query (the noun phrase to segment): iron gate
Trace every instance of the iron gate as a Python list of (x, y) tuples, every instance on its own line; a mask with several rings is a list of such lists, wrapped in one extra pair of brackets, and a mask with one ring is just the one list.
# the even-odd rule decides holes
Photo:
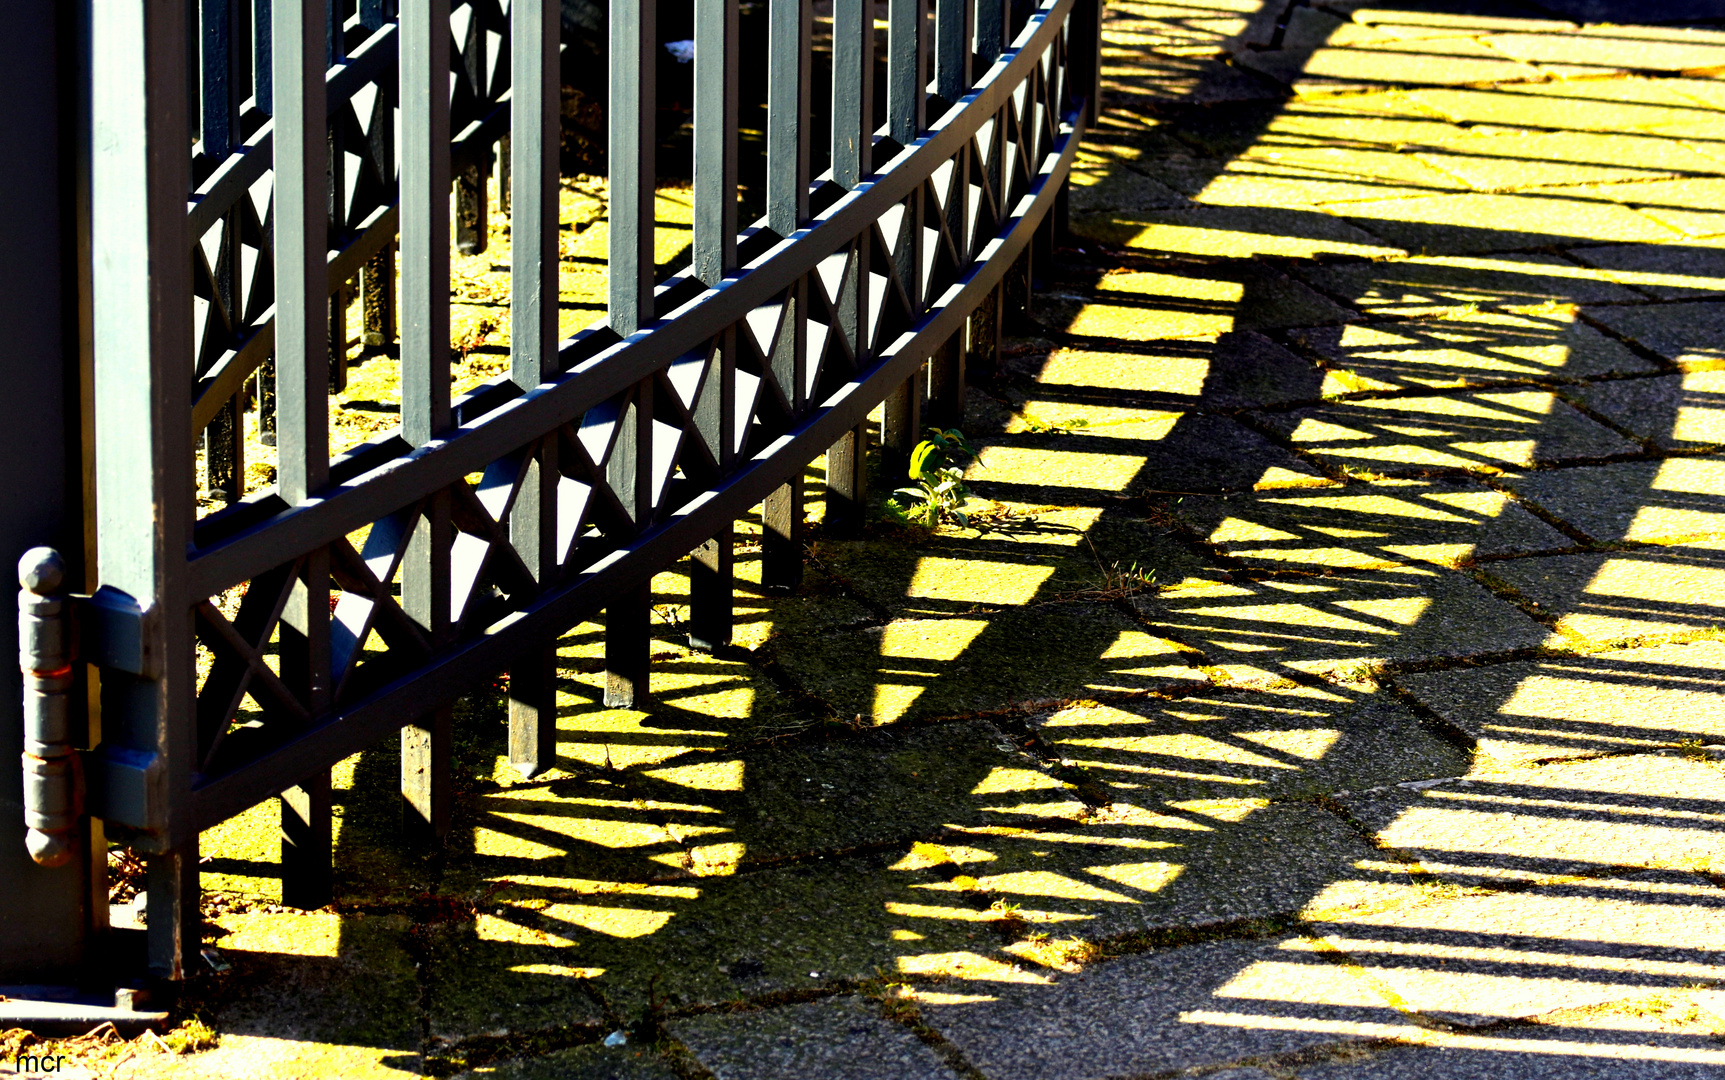
[[(449, 827), (450, 702), (488, 677), (510, 671), (510, 760), (528, 776), (552, 763), (555, 640), (573, 624), (605, 611), (606, 702), (627, 705), (646, 690), (650, 577), (690, 556), (692, 640), (715, 647), (731, 637), (733, 521), (764, 502), (764, 584), (789, 589), (801, 578), (802, 470), (825, 452), (829, 523), (858, 522), (870, 413), (884, 402), (883, 452), (905, 454), (919, 436), (921, 407), (960, 414), (967, 357), (996, 352), (1004, 304), (1027, 302), (1031, 259), (1047, 258), (1068, 171), (1099, 88), (1099, 0), (1046, 0), (1037, 8), (987, 0), (887, 0), (885, 119), (875, 117), (875, 2), (832, 0), (831, 97), (811, 79), (813, 0), (769, 2), (765, 216), (738, 222), (739, 0), (694, 0), (693, 245), (688, 269), (654, 284), (654, 5), (625, 0), (610, 11), (608, 318), (564, 341), (558, 338), (558, 0), (340, 0), (93, 0), (89, 25), (90, 324), (93, 359), (95, 594), (65, 598), (51, 557), (35, 556), (28, 579), (26, 814), (37, 861), (62, 860), (77, 841), (79, 768), (92, 815), (146, 858), (150, 970), (177, 979), (197, 950), (198, 832), (274, 796), (282, 800), (284, 899), (308, 907), (329, 900), (332, 765), (399, 731), (403, 795), (419, 831), (436, 838)], [(512, 219), (509, 371), (451, 399), (449, 250), (485, 242), (485, 175), (500, 169)], [(347, 297), (358, 287), (370, 335), (400, 334), (401, 426), (331, 459), (327, 409), (344, 376)], [(277, 444), (275, 485), (245, 496), (242, 428), (250, 401)], [(72, 649), (100, 670), (100, 740), (73, 734)], [(809, 175), (815, 109), (832, 133), (829, 171)], [(200, 438), (208, 485), (225, 504), (200, 516), (192, 470)]]

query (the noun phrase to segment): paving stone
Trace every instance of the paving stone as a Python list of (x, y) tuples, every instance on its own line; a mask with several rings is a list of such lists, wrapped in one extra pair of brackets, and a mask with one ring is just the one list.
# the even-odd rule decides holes
[[(945, 857), (953, 864), (944, 880), (929, 880), (913, 890), (917, 898), (900, 913), (939, 918), (989, 905), (988, 916), (1010, 909), (1020, 926), (1001, 929), (1024, 938), (1009, 951), (1031, 961), (1050, 954), (1049, 944), (1026, 934), (1075, 935), (1086, 941), (1110, 940), (1141, 933), (1335, 911), (1362, 910), (1406, 901), (1416, 894), (1410, 876), (1392, 869), (1361, 873), (1360, 866), (1382, 861), (1333, 815), (1306, 803), (1271, 804), (1262, 798), (1120, 801), (1064, 828), (999, 826), (954, 829), (933, 845), (919, 845), (912, 854), (924, 859)], [(1274, 849), (1301, 851), (1299, 866), (1258, 858), (1254, 853)]]
[(966, 617), (900, 619), (885, 626), (805, 638), (788, 634), (775, 645), (778, 664), (791, 683), (828, 703), (840, 717), (860, 716), (878, 725), (906, 718), (960, 715), (1032, 703), (1058, 701), (1100, 690), (1145, 690), (1202, 680), (1173, 646), (1145, 632), (1125, 616), (1102, 604), (1061, 604)]
[[(1497, 770), (1477, 768), (1470, 778), (1413, 784), (1341, 798), (1350, 815), (1385, 845), (1413, 858), (1439, 879), (1456, 885), (1500, 888), (1508, 883), (1553, 882), (1560, 893), (1566, 878), (1617, 873), (1623, 868), (1700, 869), (1725, 865), (1725, 814), (1718, 767), (1673, 755), (1648, 754), (1565, 761), (1536, 768)], [(1579, 895), (1587, 895), (1591, 888), (1585, 880), (1573, 885)], [(1711, 935), (1697, 938), (1670, 936), (1662, 940), (1719, 940)], [(1503, 901), (1513, 911), (1518, 894), (1511, 893)], [(1636, 898), (1625, 897), (1632, 910)]]
[[(1444, 144), (1469, 133), (1398, 91), (1378, 92), (1295, 99), (1261, 122), (1261, 134), (1234, 152), (1258, 158), (1296, 148), (1324, 148), (1335, 145), (1403, 153)], [(1181, 134), (1186, 137), (1184, 122)]]
[(1537, 70), (1465, 37), (1403, 41), (1357, 24), (1349, 24), (1310, 7), (1295, 8), (1288, 26), (1288, 41), (1281, 50), (1243, 53), (1236, 60), (1304, 93), (1426, 85), (1446, 86), (1537, 78)]
[[(1189, 183), (1185, 188), (1197, 203), (1220, 206), (1314, 206), (1351, 201), (1417, 196), (1437, 192), (1465, 190), (1465, 185), (1409, 155), (1385, 150), (1330, 145), (1319, 147), (1258, 148), (1228, 164), (1218, 176), (1206, 177), (1202, 187)], [(1710, 160), (1694, 154), (1700, 162), (1711, 164)]]
[(1689, 302), (1632, 307), (1590, 309), (1587, 313), (1589, 317), (1684, 367), (1710, 365), (1725, 358), (1725, 302)]
[(527, 922), (553, 940), (533, 948), (468, 936), (465, 949), (448, 957), (472, 972), (466, 978), (516, 978), (537, 973), (547, 985), (583, 982), (607, 1004), (608, 1014), (632, 1023), (644, 1016), (652, 998), (673, 1009), (732, 1004), (740, 998), (795, 994), (900, 971), (949, 967), (954, 956), (990, 951), (995, 938), (978, 919), (897, 915), (895, 909), (924, 895), (912, 886), (940, 879), (924, 868), (895, 868), (902, 851), (844, 857), (813, 856), (798, 863), (740, 874), (697, 877), (686, 873), (668, 885), (613, 880), (544, 881), (520, 874), (485, 903), (504, 908), (508, 921)]
[(204, 1017), (222, 1033), (220, 1048), (198, 1058), (210, 1074), (275, 1078), (321, 1075), (384, 1076), (404, 1066), (416, 1069), (423, 1039), (416, 1008), (420, 997), (408, 921), (400, 915), (337, 915), (329, 912), (227, 913), (212, 920), (221, 928), (213, 943), (231, 968), (202, 1007)]
[(1523, 83), (1486, 89), (1460, 88), (1433, 88), (1410, 91), (1409, 99), (1454, 122), (1545, 130), (1574, 130), (1618, 132), (1691, 122), (1702, 114), (1693, 101), (1659, 80), (1627, 79)]
[[(1589, 196), (1586, 189), (1565, 189), (1569, 194), (1546, 192), (1525, 195), (1469, 193), (1367, 202), (1350, 202), (1337, 210), (1350, 221), (1388, 242), (1419, 254), (1468, 254), (1563, 245), (1580, 240), (1607, 242), (1658, 242), (1675, 238), (1676, 231), (1626, 207)], [(1481, 223), (1506, 223), (1514, 227), (1491, 227)]]
[(1439, 396), (1347, 400), (1285, 412), (1260, 414), (1263, 421), (1306, 452), (1342, 466), (1384, 471), (1429, 468), (1496, 469), (1634, 453), (1641, 449), (1578, 412), (1549, 392), (1533, 390), (1506, 390)]
[(1401, 1018), (1362, 982), (1293, 941), (1282, 946), (1252, 941), (1220, 941), (1118, 959), (1047, 985), (1034, 983), (916, 992), (925, 1018), (991, 1080), (1092, 1080), (1125, 1075), (1161, 1074), (1371, 1036), (1374, 1026)]
[(1074, 767), (1086, 770), (1087, 778), (1133, 802), (1250, 797), (1289, 800), (1463, 773), (1468, 757), (1430, 734), (1406, 708), (1388, 695), (1357, 686), (1301, 687), (1273, 690), (1199, 690), (1170, 700), (1146, 698), (1109, 705), (1079, 703), (1036, 722), (1043, 745)]
[(1725, 457), (1696, 457), (1634, 462), (1547, 471), (1508, 476), (1504, 482), (1518, 494), (1600, 541), (1628, 540), (1655, 543), (1669, 543), (1725, 534)]
[(1626, 5), (1623, 0), (1541, 0), (1543, 8), (1580, 22), (1609, 23), (1615, 20), (1625, 20), (1626, 16), (1651, 22), (1671, 23), (1710, 19), (1716, 17), (1717, 9), (1709, 0), (1649, 0), (1645, 3)]
[(1451, 725), (1475, 739), (1480, 752), (1509, 765), (1522, 766), (1546, 760), (1667, 747), (1692, 739), (1715, 743), (1725, 736), (1725, 645), (1711, 640), (1695, 643), (1613, 651), (1396, 676), (1396, 684)]
[(934, 835), (949, 825), (976, 826), (1048, 816), (1072, 816), (1083, 809), (1066, 788), (1020, 750), (1015, 741), (984, 720), (970, 720), (930, 726), (896, 726), (808, 744), (760, 747), (735, 758), (712, 758), (633, 772), (627, 785), (684, 846), (697, 875), (710, 876), (781, 862), (814, 852), (880, 848)]
[(1613, 281), (1630, 286), (1658, 300), (1685, 300), (1725, 294), (1725, 240), (1689, 240), (1663, 244), (1643, 244), (1576, 248), (1570, 253), (1585, 264), (1599, 269)]
[(1445, 36), (1478, 36), (1485, 33), (1527, 32), (1534, 33), (1561, 33), (1573, 31), (1574, 27), (1548, 17), (1538, 18), (1505, 14), (1500, 5), (1480, 3), (1476, 0), (1423, 0), (1417, 5), (1381, 3), (1377, 0), (1326, 0), (1325, 6), (1335, 11), (1350, 13), (1353, 19), (1382, 33), (1407, 40)]
[(622, 1046), (585, 1045), (555, 1051), (536, 1057), (494, 1063), (473, 1071), (457, 1074), (454, 1080), (677, 1080), (678, 1076), (664, 1057), (650, 1047), (631, 1042)]
[(1638, 298), (1634, 291), (1611, 281), (1606, 273), (1584, 269), (1553, 255), (1503, 254), (1482, 256), (1429, 256), (1297, 267), (1297, 275), (1351, 305), (1374, 315), (1418, 316), (1464, 312), (1470, 316), (1473, 309), (1570, 303), (1634, 303)]
[(905, 1026), (883, 1018), (879, 1006), (863, 998), (838, 998), (726, 1015), (719, 1013), (676, 1021), (667, 1026), (672, 1036), (684, 1043), (717, 1080), (805, 1080), (816, 1076), (833, 1080), (871, 1080), (888, 1075), (905, 1080), (951, 1080), (952, 1075), (940, 1058)]
[(1188, 413), (1170, 418), (1153, 429), (1134, 432), (1137, 438), (1117, 437), (1107, 432), (1005, 437), (984, 449), (985, 468), (973, 466), (966, 480), (981, 497), (1031, 504), (1053, 502), (1069, 505), (1092, 505), (1123, 494), (1233, 490), (1322, 482), (1322, 476), (1287, 451), (1227, 417)]
[(1725, 33), (1697, 28), (1612, 25), (1587, 27), (1562, 34), (1501, 33), (1488, 38), (1488, 45), (1501, 53), (1569, 77), (1615, 73), (1628, 70), (1662, 71), (1725, 67)]
[(1665, 448), (1715, 447), (1725, 443), (1725, 370), (1706, 370), (1649, 379), (1613, 380), (1576, 388), (1569, 392), (1572, 397), (1624, 429)]
[(1220, 0), (1201, 8), (1181, 3), (1135, 3), (1109, 6), (1107, 24), (1110, 41), (1127, 42), (1120, 36), (1123, 27), (1135, 36), (1132, 42), (1170, 55), (1207, 54), (1232, 50), (1245, 40), (1255, 40), (1255, 28), (1266, 27), (1264, 38), (1274, 29), (1275, 13), (1266, 10), (1255, 0)]
[(1244, 564), (1272, 570), (1325, 567), (1354, 570), (1384, 569), (1411, 564), (1459, 565), (1478, 557), (1571, 547), (1572, 542), (1501, 493), (1465, 482), (1411, 482), (1376, 482), (1327, 492), (1288, 492), (1182, 500), (1175, 512), (1188, 527)]
[(1372, 234), (1322, 212), (1268, 207), (1212, 207), (1187, 210), (1138, 213), (1121, 212), (1107, 218), (1095, 216), (1073, 222), (1074, 233), (1100, 242), (1144, 251), (1233, 258), (1264, 256), (1309, 259), (1321, 254), (1378, 257), (1406, 254), (1401, 248), (1389, 246)]
[(589, 905), (539, 901), (531, 906), (501, 905), (467, 920), (447, 923), (423, 934), (424, 1007), (428, 1032), (433, 1038), (452, 1043), (477, 1038), (495, 1038), (574, 1027), (596, 1033), (608, 1025), (599, 997), (586, 984), (605, 971), (579, 943), (581, 929), (650, 931), (657, 920), (650, 919), (632, 926), (599, 923)]
[(1545, 309), (1456, 312), (1442, 319), (1317, 328), (1294, 331), (1293, 337), (1331, 362), (1326, 393), (1368, 390), (1463, 387), (1546, 378), (1573, 379), (1616, 373), (1637, 373), (1657, 370), (1654, 364), (1579, 320), (1573, 306), (1553, 305)]
[(1353, 677), (1384, 663), (1435, 657), (1462, 657), (1533, 647), (1546, 642), (1551, 632), (1460, 574), (1408, 568), (1393, 571), (1183, 588), (1133, 600), (1153, 630), (1201, 651), (1208, 660), (1207, 671), (1238, 686), (1274, 683), (1300, 673)]
[(1692, 238), (1704, 238), (1725, 233), (1725, 211), (1719, 209), (1725, 202), (1725, 178), (1710, 177), (1650, 181), (1638, 183), (1598, 185), (1591, 189), (1593, 194), (1632, 206), (1647, 216)]
[[(1656, 180), (1674, 173), (1719, 173), (1720, 163), (1666, 136), (1567, 131), (1534, 133), (1513, 129), (1490, 129), (1484, 134), (1473, 134), (1447, 141), (1441, 148), (1422, 151), (1418, 157), (1481, 191), (1504, 191), (1549, 186)], [(1640, 203), (1626, 192), (1624, 202)]]
[(1203, 337), (1164, 339), (1132, 351), (1062, 347), (1049, 355), (1037, 374), (1038, 415), (1048, 420), (1088, 416), (1108, 402), (1147, 400), (1183, 410), (1194, 408), (1227, 409), (1315, 400), (1319, 395), (1322, 373), (1314, 366), (1254, 331), (1238, 331)]
[(1725, 956), (1715, 946), (1674, 946), (1673, 941), (1716, 943), (1725, 927), (1725, 916), (1707, 882), (1690, 875), (1656, 874), (1620, 876), (1363, 914), (1318, 927), (1326, 942), (1343, 951), (1412, 1010), (1454, 1024), (1474, 1026), (1596, 1005), (1657, 992), (1680, 980), (1715, 980), (1725, 974)]
[(1179, 192), (1121, 163), (1081, 149), (1071, 172), (1070, 204), (1071, 212), (1082, 215), (1100, 211), (1162, 209), (1187, 206), (1190, 202)]
[(1568, 1080), (1708, 1080), (1725, 1061), (1725, 1054), (1689, 1046), (1674, 1046), (1657, 1031), (1636, 1036), (1602, 1031), (1582, 1020), (1565, 1025), (1544, 1021), (1538, 1026), (1517, 1028), (1497, 1035), (1420, 1034), (1421, 1045), (1392, 1047), (1319, 1065), (1300, 1065), (1297, 1080), (1547, 1080), (1555, 1067)]
[(1248, 263), (1232, 265), (1174, 266), (1169, 272), (1119, 271), (1100, 278), (1092, 295), (1046, 294), (1037, 298), (1037, 319), (1045, 325), (1078, 336), (1109, 340), (1150, 340), (1220, 334), (1232, 331), (1344, 321), (1353, 315), (1306, 287), (1269, 268)]
[(1158, 54), (1148, 58), (1141, 52), (1113, 49), (1105, 45), (1103, 52), (1103, 94), (1105, 100), (1135, 99), (1152, 104), (1178, 103), (1200, 105), (1254, 101), (1278, 98), (1282, 93), (1275, 85), (1237, 67), (1204, 57), (1177, 57)]
[(1725, 563), (1717, 543), (1676, 546), (1622, 553), (1589, 553), (1509, 560), (1488, 565), (1487, 571), (1557, 618), (1558, 628), (1595, 643), (1634, 642), (1644, 637), (1688, 634), (1717, 629), (1725, 620)]

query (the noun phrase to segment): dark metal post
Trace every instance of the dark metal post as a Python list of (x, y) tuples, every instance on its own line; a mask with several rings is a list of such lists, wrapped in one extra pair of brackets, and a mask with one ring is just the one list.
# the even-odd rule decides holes
[(188, 155), (166, 149), (189, 146), (185, 5), (144, 0), (109, 0), (91, 22), (92, 67), (103, 75), (92, 83), (91, 234), (102, 238), (92, 276), (96, 498), (99, 580), (156, 615), (143, 624), (147, 654), (154, 658), (147, 675), (104, 670), (102, 681), (103, 744), (108, 753), (124, 749), (155, 760), (161, 805), (150, 799), (143, 814), (151, 827), (133, 845), (145, 854), (149, 967), (157, 977), (181, 979), (199, 947), (197, 836), (186, 810), (193, 763), (195, 669), (184, 555), (194, 512), (190, 410), (193, 352), (185, 264), (190, 245), (184, 209), (189, 184)]
[(737, 268), (737, 130), (739, 107), (737, 88), (738, 0), (695, 0), (695, 75), (693, 195), (694, 207), (693, 264), (695, 275), (708, 285), (715, 285)]
[[(532, 389), (557, 372), (559, 273), (559, 89), (558, 66), (559, 5), (553, 0), (514, 0), (512, 7), (512, 149), (520, 152), (511, 162), (511, 361), (511, 379), (524, 390)], [(556, 644), (532, 650), (511, 668), (509, 688), (509, 758), (516, 771), (528, 779), (554, 766), (556, 749)], [(510, 540), (539, 584), (548, 584), (558, 571), (557, 539), (558, 440), (555, 434), (531, 449), (523, 467), (526, 472), (510, 518)]]
[(656, 113), (655, 78), (656, 56), (655, 4), (630, 2), (613, 5), (609, 17), (610, 49), (608, 138), (609, 142), (610, 223), (608, 238), (608, 314), (610, 327), (621, 335), (629, 335), (654, 320), (654, 258)]
[[(449, 310), (450, 241), (449, 0), (402, 0), (400, 21), (401, 183), (401, 367), (403, 434), (411, 444), (422, 445), (446, 433), (451, 424)], [(448, 831), (451, 809), (449, 778), (452, 720), (448, 705), (404, 727), (401, 734), (401, 781), (407, 829), (416, 839), (440, 840)], [(448, 491), (431, 495), (410, 541), (404, 565), (403, 609), (424, 627), (435, 644), (451, 639), (451, 546), (454, 541)]]
[[(0, 203), (14, 210), (0, 247), (7, 265), (30, 267), (0, 292), (0, 322), (9, 329), (0, 342), (0, 378), (9, 407), (0, 438), (0, 550), (9, 566), (28, 548), (51, 543), (67, 554), (71, 567), (67, 589), (83, 585), (84, 530), (81, 522), (79, 416), (80, 369), (73, 294), (75, 239), (68, 203), (73, 184), (63, 171), (61, 151), (76, 118), (73, 102), (58, 98), (60, 71), (76, 28), (73, 7), (50, 0), (20, 0), (6, 8), (10, 61), (0, 68), (0, 150), (9, 166), (0, 172)], [(0, 812), (10, 826), (0, 850), (0, 984), (75, 984), (82, 964), (94, 960), (107, 924), (105, 847), (100, 823), (84, 819), (72, 835), (77, 844), (73, 857), (55, 868), (36, 863), (26, 848), (19, 762), (24, 750), (23, 688), (17, 663), (0, 663), (0, 788)], [(20, 656), (17, 618), (0, 618), (0, 657)], [(67, 701), (74, 742), (88, 746), (87, 720), (78, 698)]]
[[(328, 273), (326, 267), (330, 200), (324, 75), (327, 64), (328, 9), (325, 0), (274, 0), (273, 62), (275, 94), (276, 211), (275, 216), (278, 491), (291, 504), (304, 502), (326, 486), (329, 471), (328, 398), (331, 369)], [(317, 716), (331, 702), (329, 553), (326, 548), (307, 559), (281, 618), (281, 662), (283, 679)], [(323, 907), (330, 900), (332, 831), (330, 773), (324, 770), (280, 796), (284, 903), (305, 908)]]

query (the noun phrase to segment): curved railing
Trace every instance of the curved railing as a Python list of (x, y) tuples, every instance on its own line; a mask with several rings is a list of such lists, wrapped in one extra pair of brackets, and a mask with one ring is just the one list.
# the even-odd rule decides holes
[[(88, 602), (87, 657), (103, 665), (102, 745), (87, 756), (92, 810), (148, 858), (152, 967), (172, 976), (195, 946), (197, 833), (272, 796), (283, 796), (285, 898), (306, 905), (327, 901), (330, 766), (401, 729), (404, 796), (431, 835), (448, 828), (450, 701), (501, 671), (510, 671), (510, 759), (528, 776), (552, 763), (554, 641), (571, 626), (604, 610), (608, 702), (625, 705), (646, 689), (650, 577), (691, 554), (691, 638), (709, 647), (730, 640), (732, 521), (765, 502), (764, 583), (793, 587), (800, 577), (803, 467), (828, 454), (828, 523), (857, 522), (870, 411), (884, 403), (883, 452), (905, 454), (920, 432), (919, 408), (958, 414), (967, 356), (995, 357), (1006, 295), (1028, 289), (1028, 260), (1046, 255), (1097, 78), (1096, 0), (1049, 0), (1015, 20), (1000, 0), (890, 0), (885, 123), (873, 122), (873, 3), (836, 0), (832, 17), (831, 170), (809, 176), (811, 2), (774, 0), (769, 10), (766, 216), (737, 227), (737, 0), (695, 0), (694, 245), (689, 269), (653, 285), (654, 110), (652, 11), (615, 4), (611, 28), (609, 318), (569, 339), (557, 340), (557, 2), (466, 5), (446, 35), (448, 0), (403, 0), (397, 19), (372, 0), (336, 4), (352, 54), (330, 49), (324, 0), (274, 0), (268, 88), (221, 115), (209, 105), (211, 71), (239, 71), (205, 35), (202, 141), (192, 162), (163, 148), (188, 146), (184, 26), (170, 4), (122, 0), (94, 28), (92, 229), (99, 593)], [(511, 370), (454, 401), (449, 382), (449, 195), (453, 169), (465, 221), (494, 141), (510, 137)], [(331, 318), (355, 274), (401, 320), (402, 426), (330, 460)], [(248, 380), (275, 392), (276, 487), (238, 499), (240, 413)], [(211, 486), (233, 485), (226, 508), (197, 519), (191, 463), (200, 432)]]

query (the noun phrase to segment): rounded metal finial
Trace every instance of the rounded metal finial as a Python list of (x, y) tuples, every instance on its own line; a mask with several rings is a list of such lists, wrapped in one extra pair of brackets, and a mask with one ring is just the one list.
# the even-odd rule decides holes
[(26, 846), (35, 863), (50, 868), (66, 865), (75, 853), (68, 837), (61, 833), (48, 833), (32, 829), (27, 833)]
[(18, 579), (21, 586), (26, 590), (37, 595), (46, 596), (58, 592), (64, 581), (67, 569), (64, 559), (56, 550), (48, 547), (35, 547), (26, 552), (18, 564)]

